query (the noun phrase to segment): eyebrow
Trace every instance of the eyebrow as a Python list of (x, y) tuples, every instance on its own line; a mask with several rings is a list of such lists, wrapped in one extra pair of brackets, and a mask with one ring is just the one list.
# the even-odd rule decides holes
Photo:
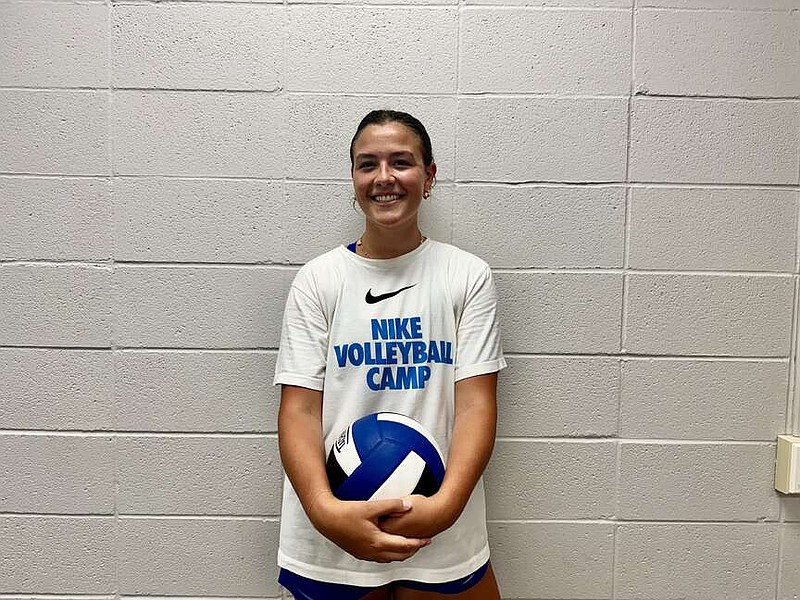
[[(409, 151), (396, 151), (398, 152), (393, 152), (389, 154), (390, 157), (407, 156), (413, 157), (414, 156), (413, 152)], [(375, 158), (378, 154), (370, 153), (359, 153), (355, 155), (355, 159), (371, 158)]]

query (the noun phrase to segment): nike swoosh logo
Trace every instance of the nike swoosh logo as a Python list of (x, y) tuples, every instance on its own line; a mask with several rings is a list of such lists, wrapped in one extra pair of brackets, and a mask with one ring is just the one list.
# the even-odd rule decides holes
[(402, 292), (415, 286), (417, 283), (401, 288), (395, 291), (377, 295), (372, 295), (371, 289), (366, 293), (365, 300), (367, 304), (373, 304), (390, 298)]

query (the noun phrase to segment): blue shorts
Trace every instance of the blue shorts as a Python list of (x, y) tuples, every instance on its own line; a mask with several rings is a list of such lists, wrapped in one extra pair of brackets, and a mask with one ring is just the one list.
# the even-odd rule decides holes
[[(358, 600), (369, 593), (380, 588), (322, 582), (303, 577), (285, 569), (280, 569), (278, 582), (294, 595), (296, 600)], [(488, 562), (468, 576), (457, 580), (441, 583), (425, 583), (407, 580), (396, 581), (391, 584), (411, 589), (446, 594), (456, 594), (471, 588), (481, 580), (490, 566)]]

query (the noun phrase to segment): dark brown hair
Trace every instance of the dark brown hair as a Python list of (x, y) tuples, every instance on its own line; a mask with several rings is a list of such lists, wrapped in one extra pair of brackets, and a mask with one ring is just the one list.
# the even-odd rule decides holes
[(421, 145), (424, 165), (428, 168), (434, 161), (431, 140), (425, 128), (421, 122), (410, 114), (403, 112), (391, 110), (373, 110), (366, 115), (359, 124), (350, 144), (350, 151), (351, 169), (354, 162), (354, 147), (358, 137), (363, 129), (370, 125), (379, 125), (396, 122), (405, 125), (414, 132), (419, 139)]

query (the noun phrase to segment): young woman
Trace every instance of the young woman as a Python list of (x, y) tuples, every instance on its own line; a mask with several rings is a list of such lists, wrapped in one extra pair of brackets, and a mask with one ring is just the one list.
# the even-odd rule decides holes
[[(402, 599), (451, 598), (489, 600), (500, 597), (489, 560), (482, 475), (494, 445), (497, 372), (505, 366), (496, 319), (496, 299), (490, 268), (481, 260), (450, 245), (427, 239), (418, 228), (418, 210), (431, 191), (437, 171), (425, 126), (409, 114), (392, 111), (372, 111), (359, 124), (350, 148), (354, 197), (365, 216), (365, 231), (357, 242), (337, 248), (309, 262), (298, 273), (287, 300), (275, 380), (282, 388), (278, 427), (281, 457), (288, 480), (284, 486), (279, 554), (280, 581), (296, 598), (313, 600)], [(365, 502), (340, 501), (333, 496), (325, 473), (325, 457), (336, 436), (357, 418), (378, 411), (398, 412), (414, 418), (429, 430), (446, 456), (446, 473), (440, 491), (430, 497), (421, 496)], [(360, 360), (361, 352), (347, 352), (355, 345), (384, 346), (388, 359), (379, 365)], [(409, 339), (417, 347), (431, 350), (410, 353)]]

